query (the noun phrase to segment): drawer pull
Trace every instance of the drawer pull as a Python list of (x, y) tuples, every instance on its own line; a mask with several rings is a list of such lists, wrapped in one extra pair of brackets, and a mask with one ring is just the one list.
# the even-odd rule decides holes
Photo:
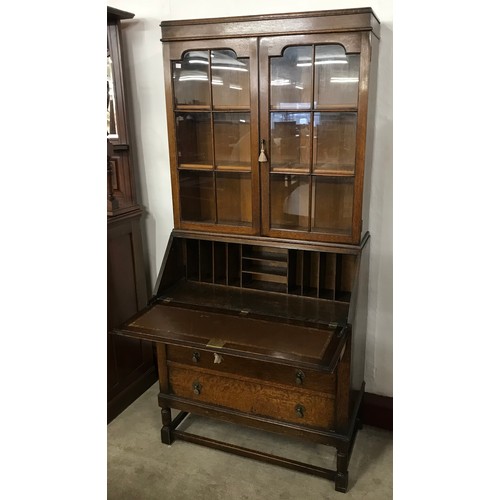
[(304, 417), (305, 409), (301, 404), (297, 404), (295, 407), (295, 411), (296, 415), (300, 418), (302, 418)]
[(192, 360), (194, 363), (198, 363), (200, 359), (200, 355), (199, 353), (195, 351), (192, 356)]
[(295, 381), (297, 385), (302, 385), (304, 381), (305, 375), (301, 370), (297, 370), (295, 376)]
[(214, 364), (219, 364), (221, 363), (223, 359), (221, 355), (217, 353), (213, 353), (214, 355)]
[(202, 387), (200, 383), (196, 381), (196, 382), (193, 383), (193, 391), (195, 395), (200, 395)]

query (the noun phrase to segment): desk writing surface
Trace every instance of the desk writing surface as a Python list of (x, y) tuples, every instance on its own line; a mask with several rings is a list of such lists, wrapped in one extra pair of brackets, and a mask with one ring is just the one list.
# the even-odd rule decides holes
[(336, 351), (339, 343), (337, 332), (338, 328), (317, 328), (288, 324), (283, 322), (244, 317), (233, 314), (227, 314), (158, 303), (121, 328), (125, 333), (137, 337), (160, 342), (191, 346), (200, 348), (228, 350), (245, 354), (253, 354), (278, 359), (294, 361), (300, 359), (308, 363), (327, 365), (332, 352)]
[(179, 304), (203, 306), (214, 310), (239, 311), (244, 310), (252, 314), (325, 325), (332, 323), (340, 323), (346, 320), (348, 315), (349, 304), (298, 296), (274, 293), (264, 293), (260, 291), (181, 280), (163, 294), (163, 298), (168, 299), (175, 303)]

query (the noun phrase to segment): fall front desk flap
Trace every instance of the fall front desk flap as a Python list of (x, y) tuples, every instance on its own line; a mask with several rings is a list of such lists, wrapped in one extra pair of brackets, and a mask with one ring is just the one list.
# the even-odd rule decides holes
[(228, 353), (248, 358), (267, 360), (279, 363), (316, 368), (322, 370), (332, 369), (345, 343), (345, 335), (342, 335), (342, 326), (335, 324), (328, 326), (315, 327), (290, 324), (285, 321), (279, 321), (250, 317), (239, 314), (206, 311), (162, 302), (155, 304), (118, 329), (115, 333), (145, 340)]

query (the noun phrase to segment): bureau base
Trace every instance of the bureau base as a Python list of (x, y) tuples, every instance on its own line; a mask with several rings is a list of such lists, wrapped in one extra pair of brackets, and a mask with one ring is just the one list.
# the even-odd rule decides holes
[[(354, 417), (351, 421), (346, 433), (339, 433), (307, 428), (262, 417), (253, 416), (229, 409), (221, 408), (215, 409), (209, 405), (179, 398), (171, 395), (160, 393), (158, 397), (162, 418), (161, 440), (165, 444), (171, 445), (175, 440), (182, 440), (237, 455), (253, 459), (324, 478), (335, 482), (335, 490), (341, 492), (347, 492), (348, 484), (348, 467), (358, 430), (362, 428), (360, 411), (364, 390), (364, 386), (359, 393), (355, 405)], [(190, 413), (273, 432), (284, 434), (335, 447), (337, 452), (336, 470), (325, 468), (279, 456), (257, 450), (183, 431), (178, 428)], [(171, 409), (181, 410), (179, 414), (172, 420), (171, 416)]]

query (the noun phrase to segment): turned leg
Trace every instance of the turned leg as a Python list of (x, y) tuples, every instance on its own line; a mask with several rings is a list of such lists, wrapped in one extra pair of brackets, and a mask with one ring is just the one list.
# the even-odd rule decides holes
[(173, 441), (173, 435), (171, 431), (172, 418), (171, 417), (171, 408), (164, 408), (161, 410), (162, 422), (163, 426), (161, 430), (161, 439), (162, 443), (170, 445)]
[(343, 493), (347, 492), (348, 480), (348, 450), (337, 449), (337, 473), (335, 481), (335, 490)]

